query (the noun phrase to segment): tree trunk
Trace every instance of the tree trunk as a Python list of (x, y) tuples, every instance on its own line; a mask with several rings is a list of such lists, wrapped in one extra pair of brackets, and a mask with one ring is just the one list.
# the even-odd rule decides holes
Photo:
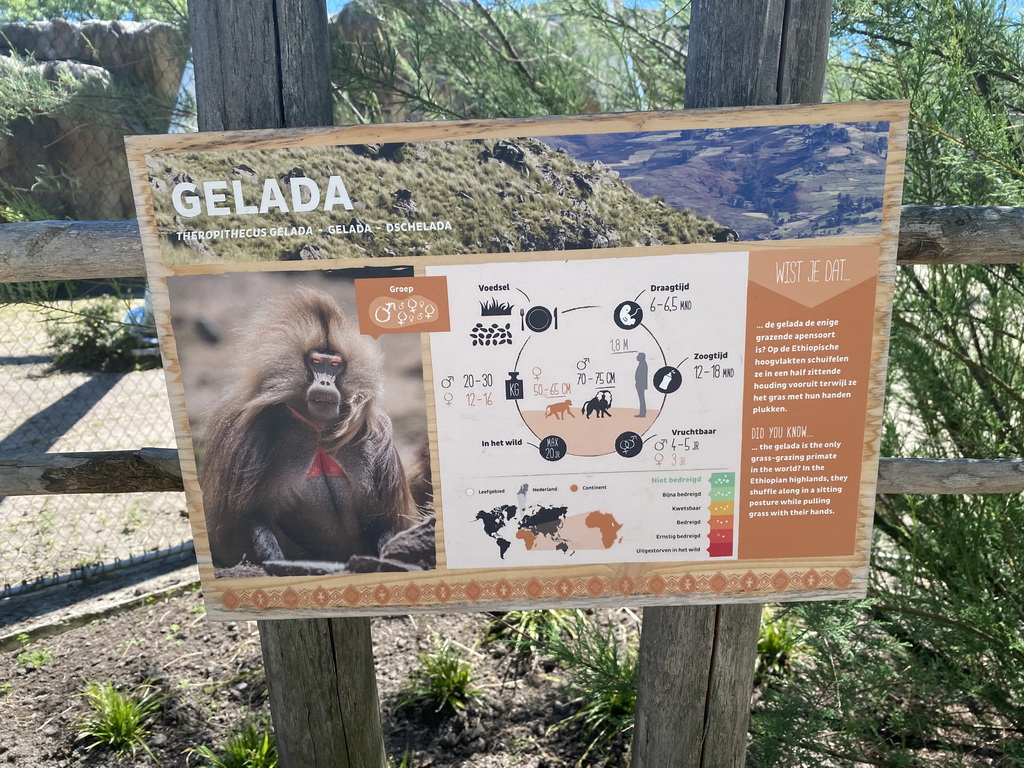
[[(189, 0), (189, 11), (192, 30), (199, 128), (207, 131), (332, 125), (332, 110), (326, 6), (324, 0)], [(285, 768), (384, 768), (385, 758), (368, 618), (261, 621), (259, 625), (281, 767)]]
[[(712, 606), (652, 607), (645, 608), (640, 648), (637, 709), (632, 762), (633, 768), (732, 768), (744, 765), (758, 631), (762, 608), (760, 603)], [(685, 102), (688, 109), (817, 102), (821, 101), (832, 0), (695, 0), (692, 4)]]

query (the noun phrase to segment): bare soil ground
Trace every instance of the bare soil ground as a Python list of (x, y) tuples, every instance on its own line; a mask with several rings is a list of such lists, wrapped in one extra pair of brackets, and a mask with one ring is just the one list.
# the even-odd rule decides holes
[[(167, 599), (152, 599), (139, 606), (0, 655), (0, 764), (49, 768), (69, 766), (199, 766), (205, 764), (189, 751), (202, 744), (216, 746), (246, 719), (270, 713), (255, 622), (217, 623), (206, 621), (199, 592), (193, 589)], [(581, 761), (588, 740), (575, 724), (551, 729), (580, 706), (567, 693), (563, 671), (541, 658), (518, 664), (501, 643), (479, 644), (489, 617), (485, 614), (374, 618), (372, 625), (382, 717), (388, 754), (399, 764), (406, 755), (410, 767), (551, 768), (558, 766), (624, 766), (624, 745)], [(166, 696), (148, 739), (154, 757), (141, 752), (121, 758), (101, 748), (88, 751), (76, 731), (89, 710), (80, 693), (90, 679), (133, 689), (148, 683)], [(418, 665), (418, 655), (433, 650), (435, 637), (450, 638), (472, 665), (484, 694), (473, 701), (468, 712), (449, 717), (395, 707), (399, 692)], [(36, 669), (25, 662), (24, 650), (50, 658)], [(628, 631), (636, 628), (625, 614), (611, 615)]]

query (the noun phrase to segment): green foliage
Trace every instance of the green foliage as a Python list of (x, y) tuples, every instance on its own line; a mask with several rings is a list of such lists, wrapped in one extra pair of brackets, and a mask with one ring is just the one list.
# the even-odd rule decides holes
[(278, 764), (278, 756), (275, 739), (269, 723), (265, 720), (254, 721), (249, 720), (238, 730), (227, 738), (216, 751), (204, 744), (192, 751), (202, 761), (196, 768), (276, 768)]
[(78, 726), (79, 739), (87, 740), (86, 749), (90, 750), (101, 747), (114, 751), (119, 756), (130, 754), (134, 757), (140, 748), (152, 757), (147, 741), (150, 725), (158, 714), (164, 701), (164, 696), (150, 686), (144, 686), (134, 693), (118, 690), (114, 684), (89, 681), (85, 685), (82, 693), (92, 711)]
[(564, 632), (571, 632), (575, 624), (575, 612), (568, 610), (544, 610), (509, 611), (502, 614), (492, 614), (483, 634), (483, 643), (502, 642), (518, 657), (527, 657), (547, 647), (553, 640)]
[[(49, 80), (30, 55), (9, 54), (0, 73), (0, 133), (10, 134), (16, 128), (18, 119), (34, 122), (43, 117), (54, 117), (81, 128), (87, 126), (111, 126), (135, 133), (164, 132), (171, 120), (183, 116), (175, 114), (175, 104), (137, 85), (108, 81), (99, 77), (76, 78), (70, 69), (58, 69)], [(5, 183), (0, 189), (0, 214), (6, 217), (5, 208), (11, 207), (17, 213), (19, 204), (31, 199), (24, 190), (12, 199), (12, 188)], [(45, 180), (51, 190), (72, 183), (62, 176)], [(32, 207), (28, 212), (29, 221), (47, 217), (34, 216)], [(41, 175), (54, 174), (41, 167)], [(18, 130), (31, 130), (23, 125)]]
[(33, 60), (30, 56), (20, 57), (12, 55), (5, 57), (2, 75), (4, 86), (0, 91), (0, 132), (9, 133), (9, 125), (18, 117), (31, 117), (37, 114), (53, 112), (67, 103), (69, 94), (76, 92), (79, 86), (69, 71), (59, 73), (56, 81), (47, 80), (39, 68), (33, 66)]
[(119, 19), (136, 20), (154, 19), (182, 26), (187, 25), (187, 9), (186, 0), (3, 0), (0, 4), (0, 21), (5, 23), (22, 21), (27, 22), (60, 18), (75, 21), (94, 19), (115, 20)]
[(689, 3), (665, 2), (652, 8), (633, 3), (608, 4), (605, 0), (549, 0), (537, 3), (505, 0), (438, 3), (430, 0), (359, 0), (343, 12), (347, 23), (334, 50), (334, 76), (343, 104), (341, 122), (421, 119), (517, 116), (682, 107)]
[[(799, 672), (767, 687), (753, 722), (752, 766), (800, 766), (831, 761), (838, 765), (935, 766), (1024, 765), (1024, 560), (1024, 509), (1018, 495), (887, 496), (878, 500), (869, 602), (855, 605), (805, 604), (786, 610), (805, 624), (807, 654), (793, 663)], [(831, 90), (836, 98), (912, 98), (905, 203), (933, 205), (1024, 205), (1024, 137), (1020, 83), (1024, 81), (1024, 34), (1018, 12), (995, 0), (915, 3), (892, 0), (880, 3), (839, 0), (835, 6), (836, 53), (831, 63)], [(902, 268), (897, 276), (890, 355), (888, 405), (881, 452), (887, 456), (997, 458), (1024, 456), (1024, 368), (1020, 365), (1024, 306), (1024, 270), (1008, 264)]]
[(765, 605), (759, 630), (757, 657), (755, 663), (755, 681), (765, 682), (768, 678), (780, 678), (789, 672), (793, 663), (806, 649), (803, 639), (804, 631), (798, 619), (787, 611), (779, 612)]
[(898, 0), (868, 3), (864, 0), (836, 0), (833, 23), (835, 50), (830, 65), (830, 93), (835, 100), (890, 98), (911, 98), (911, 118), (904, 200), (905, 204), (1024, 205), (1024, 98), (1024, 31), (1018, 7), (1001, 0), (964, 0), (920, 3)]
[[(1012, 725), (998, 740), (1007, 751), (1024, 751), (1024, 583), (1021, 579), (1024, 514), (1019, 495), (972, 495), (968, 496), (885, 496), (875, 509), (879, 551), (874, 560), (872, 592), (878, 600), (873, 613), (896, 639), (904, 643), (916, 686), (914, 696), (926, 702), (936, 728), (954, 712), (973, 711), (956, 719), (964, 729), (975, 716)], [(906, 269), (898, 282), (891, 355), (896, 364), (890, 369), (890, 419), (883, 437), (883, 454), (904, 456), (991, 458), (1024, 456), (1024, 369), (1021, 365), (1021, 328), (1024, 321), (1024, 271), (1015, 266), (957, 266), (930, 270)]]
[(872, 621), (870, 603), (796, 603), (786, 608), (787, 614), (806, 625), (807, 654), (797, 661), (794, 674), (762, 689), (762, 698), (752, 714), (751, 729), (752, 737), (747, 763), (750, 768), (802, 768), (809, 765), (850, 765), (861, 763), (899, 766), (908, 764), (887, 743), (881, 718), (902, 717), (896, 709), (908, 682), (906, 675), (894, 673), (890, 665), (905, 657), (902, 646)]
[(49, 338), (49, 347), (53, 353), (53, 369), (61, 371), (86, 371), (113, 372), (134, 370), (137, 361), (131, 352), (139, 347), (138, 337), (133, 333), (134, 326), (121, 322), (128, 305), (124, 300), (113, 297), (104, 297), (84, 302), (78, 302), (76, 311), (52, 315), (47, 318), (47, 331)]
[(51, 649), (45, 646), (41, 646), (34, 648), (30, 648), (31, 638), (26, 634), (19, 634), (18, 639), (22, 646), (23, 650), (18, 654), (17, 659), (18, 665), (26, 669), (32, 670), (39, 669), (48, 664), (52, 661), (52, 653)]
[(471, 664), (447, 637), (443, 642), (435, 635), (433, 651), (418, 655), (419, 666), (402, 689), (397, 704), (398, 708), (407, 707), (424, 708), (436, 714), (449, 714), (466, 709), (473, 698), (481, 695), (483, 690), (474, 685), (476, 679)]
[[(26, 191), (15, 187), (0, 178), (0, 224), (7, 223), (21, 223), (31, 221), (38, 221), (55, 218), (42, 206)], [(4, 122), (2, 114), (4, 109), (3, 101), (4, 96), (0, 95), (0, 132)], [(37, 178), (37, 183), (43, 184), (42, 180)]]
[(580, 760), (581, 765), (593, 749), (604, 750), (633, 730), (636, 708), (638, 657), (637, 634), (613, 623), (610, 619), (604, 622), (597, 621), (581, 611), (571, 611), (567, 631), (550, 636), (544, 647), (546, 654), (566, 670), (569, 691), (579, 705), (579, 709), (553, 728), (559, 728), (571, 723), (579, 723), (584, 727), (590, 739)]

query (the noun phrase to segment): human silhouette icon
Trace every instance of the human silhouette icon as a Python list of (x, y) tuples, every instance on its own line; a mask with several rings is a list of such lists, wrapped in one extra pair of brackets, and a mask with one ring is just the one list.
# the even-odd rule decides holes
[(638, 396), (639, 404), (639, 413), (634, 416), (637, 418), (643, 418), (647, 416), (646, 403), (646, 391), (648, 387), (648, 368), (645, 353), (639, 352), (636, 357), (637, 365), (635, 375), (635, 384)]

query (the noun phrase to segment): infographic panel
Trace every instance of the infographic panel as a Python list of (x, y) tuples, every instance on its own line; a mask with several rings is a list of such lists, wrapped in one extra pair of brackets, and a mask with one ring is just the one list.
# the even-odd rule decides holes
[(866, 591), (885, 387), (885, 371), (909, 103), (895, 102), (546, 118), (129, 138), (126, 142), (152, 299), (175, 419), (178, 451), (209, 616), (221, 620), (592, 605), (594, 601), (657, 604), (858, 597)]
[(451, 332), (430, 334), (448, 568), (520, 567), (622, 562), (692, 561), (734, 556), (735, 490), (740, 464), (748, 253), (717, 253), (567, 261), (427, 267), (426, 273), (447, 278)]

